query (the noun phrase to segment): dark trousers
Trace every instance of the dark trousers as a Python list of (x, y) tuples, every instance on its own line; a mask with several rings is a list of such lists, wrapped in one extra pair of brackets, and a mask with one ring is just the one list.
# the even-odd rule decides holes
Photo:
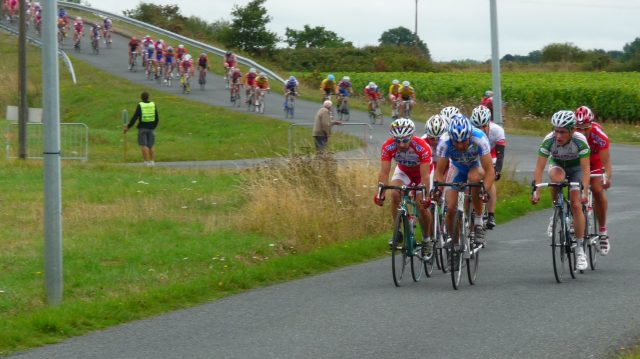
[(324, 153), (328, 141), (328, 137), (326, 136), (313, 136), (314, 138), (316, 149), (317, 152), (320, 153)]

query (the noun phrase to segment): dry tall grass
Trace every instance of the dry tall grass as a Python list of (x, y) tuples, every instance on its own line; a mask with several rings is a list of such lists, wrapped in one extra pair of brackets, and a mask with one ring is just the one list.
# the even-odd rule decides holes
[(248, 202), (245, 211), (246, 217), (236, 224), (242, 230), (249, 230), (270, 237), (279, 242), (286, 248), (307, 249), (390, 230), (390, 218), (372, 204), (372, 197), (375, 193), (377, 184), (377, 169), (365, 163), (353, 162), (338, 165), (332, 157), (296, 157), (284, 165), (276, 165), (248, 172), (243, 191), (247, 194)]

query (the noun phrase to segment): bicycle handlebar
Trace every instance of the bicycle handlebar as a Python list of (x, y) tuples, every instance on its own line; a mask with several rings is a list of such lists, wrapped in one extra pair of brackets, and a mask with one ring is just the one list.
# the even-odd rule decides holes
[(560, 183), (554, 182), (549, 182), (534, 184), (536, 183), (532, 182), (532, 194), (536, 192), (534, 191), (538, 188), (548, 187), (561, 188), (567, 187), (583, 189), (583, 186), (581, 182), (569, 182), (565, 181)]
[(383, 191), (388, 189), (395, 190), (399, 190), (402, 192), (407, 192), (415, 190), (416, 191), (422, 192), (424, 198), (424, 193), (426, 192), (426, 188), (422, 185), (414, 186), (405, 186), (407, 185), (399, 186), (395, 186), (379, 184), (378, 187), (378, 198), (382, 198), (382, 193)]
[(457, 187), (461, 188), (470, 187), (480, 187), (484, 190), (484, 183), (483, 181), (477, 182), (440, 182), (434, 181), (433, 184), (434, 187)]

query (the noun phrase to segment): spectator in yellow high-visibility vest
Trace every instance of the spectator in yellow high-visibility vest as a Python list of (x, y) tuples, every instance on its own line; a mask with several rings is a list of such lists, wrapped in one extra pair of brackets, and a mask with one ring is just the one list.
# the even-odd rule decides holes
[(150, 166), (154, 166), (154, 154), (155, 130), (159, 122), (159, 118), (157, 109), (155, 103), (149, 101), (149, 94), (146, 92), (142, 92), (141, 97), (142, 102), (139, 103), (133, 116), (128, 124), (124, 128), (124, 134), (139, 120), (138, 127), (138, 143), (140, 146), (145, 165)]

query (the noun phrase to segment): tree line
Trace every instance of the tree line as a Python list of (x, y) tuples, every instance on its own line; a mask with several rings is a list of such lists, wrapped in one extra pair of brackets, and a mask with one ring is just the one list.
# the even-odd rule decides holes
[[(302, 29), (286, 28), (284, 39), (266, 28), (271, 20), (264, 5), (267, 0), (252, 0), (244, 6), (236, 5), (232, 9), (230, 19), (210, 22), (194, 16), (187, 17), (182, 14), (178, 5), (158, 5), (142, 2), (135, 9), (123, 11), (125, 15), (195, 39), (215, 42), (231, 49), (240, 50), (253, 56), (263, 57), (275, 61), (289, 71), (325, 71), (329, 68), (335, 71), (434, 71), (451, 67), (432, 63), (428, 46), (408, 28), (401, 26), (384, 31), (379, 38), (377, 46), (357, 47), (334, 32), (322, 26), (305, 25)], [(525, 55), (508, 54), (502, 57), (501, 63), (529, 66), (552, 63), (574, 64), (572, 68), (585, 71), (640, 71), (640, 36), (623, 47), (622, 51), (584, 50), (570, 43), (554, 43)], [(455, 67), (472, 67), (482, 63), (468, 60), (450, 62)], [(277, 45), (286, 44), (283, 48)]]

